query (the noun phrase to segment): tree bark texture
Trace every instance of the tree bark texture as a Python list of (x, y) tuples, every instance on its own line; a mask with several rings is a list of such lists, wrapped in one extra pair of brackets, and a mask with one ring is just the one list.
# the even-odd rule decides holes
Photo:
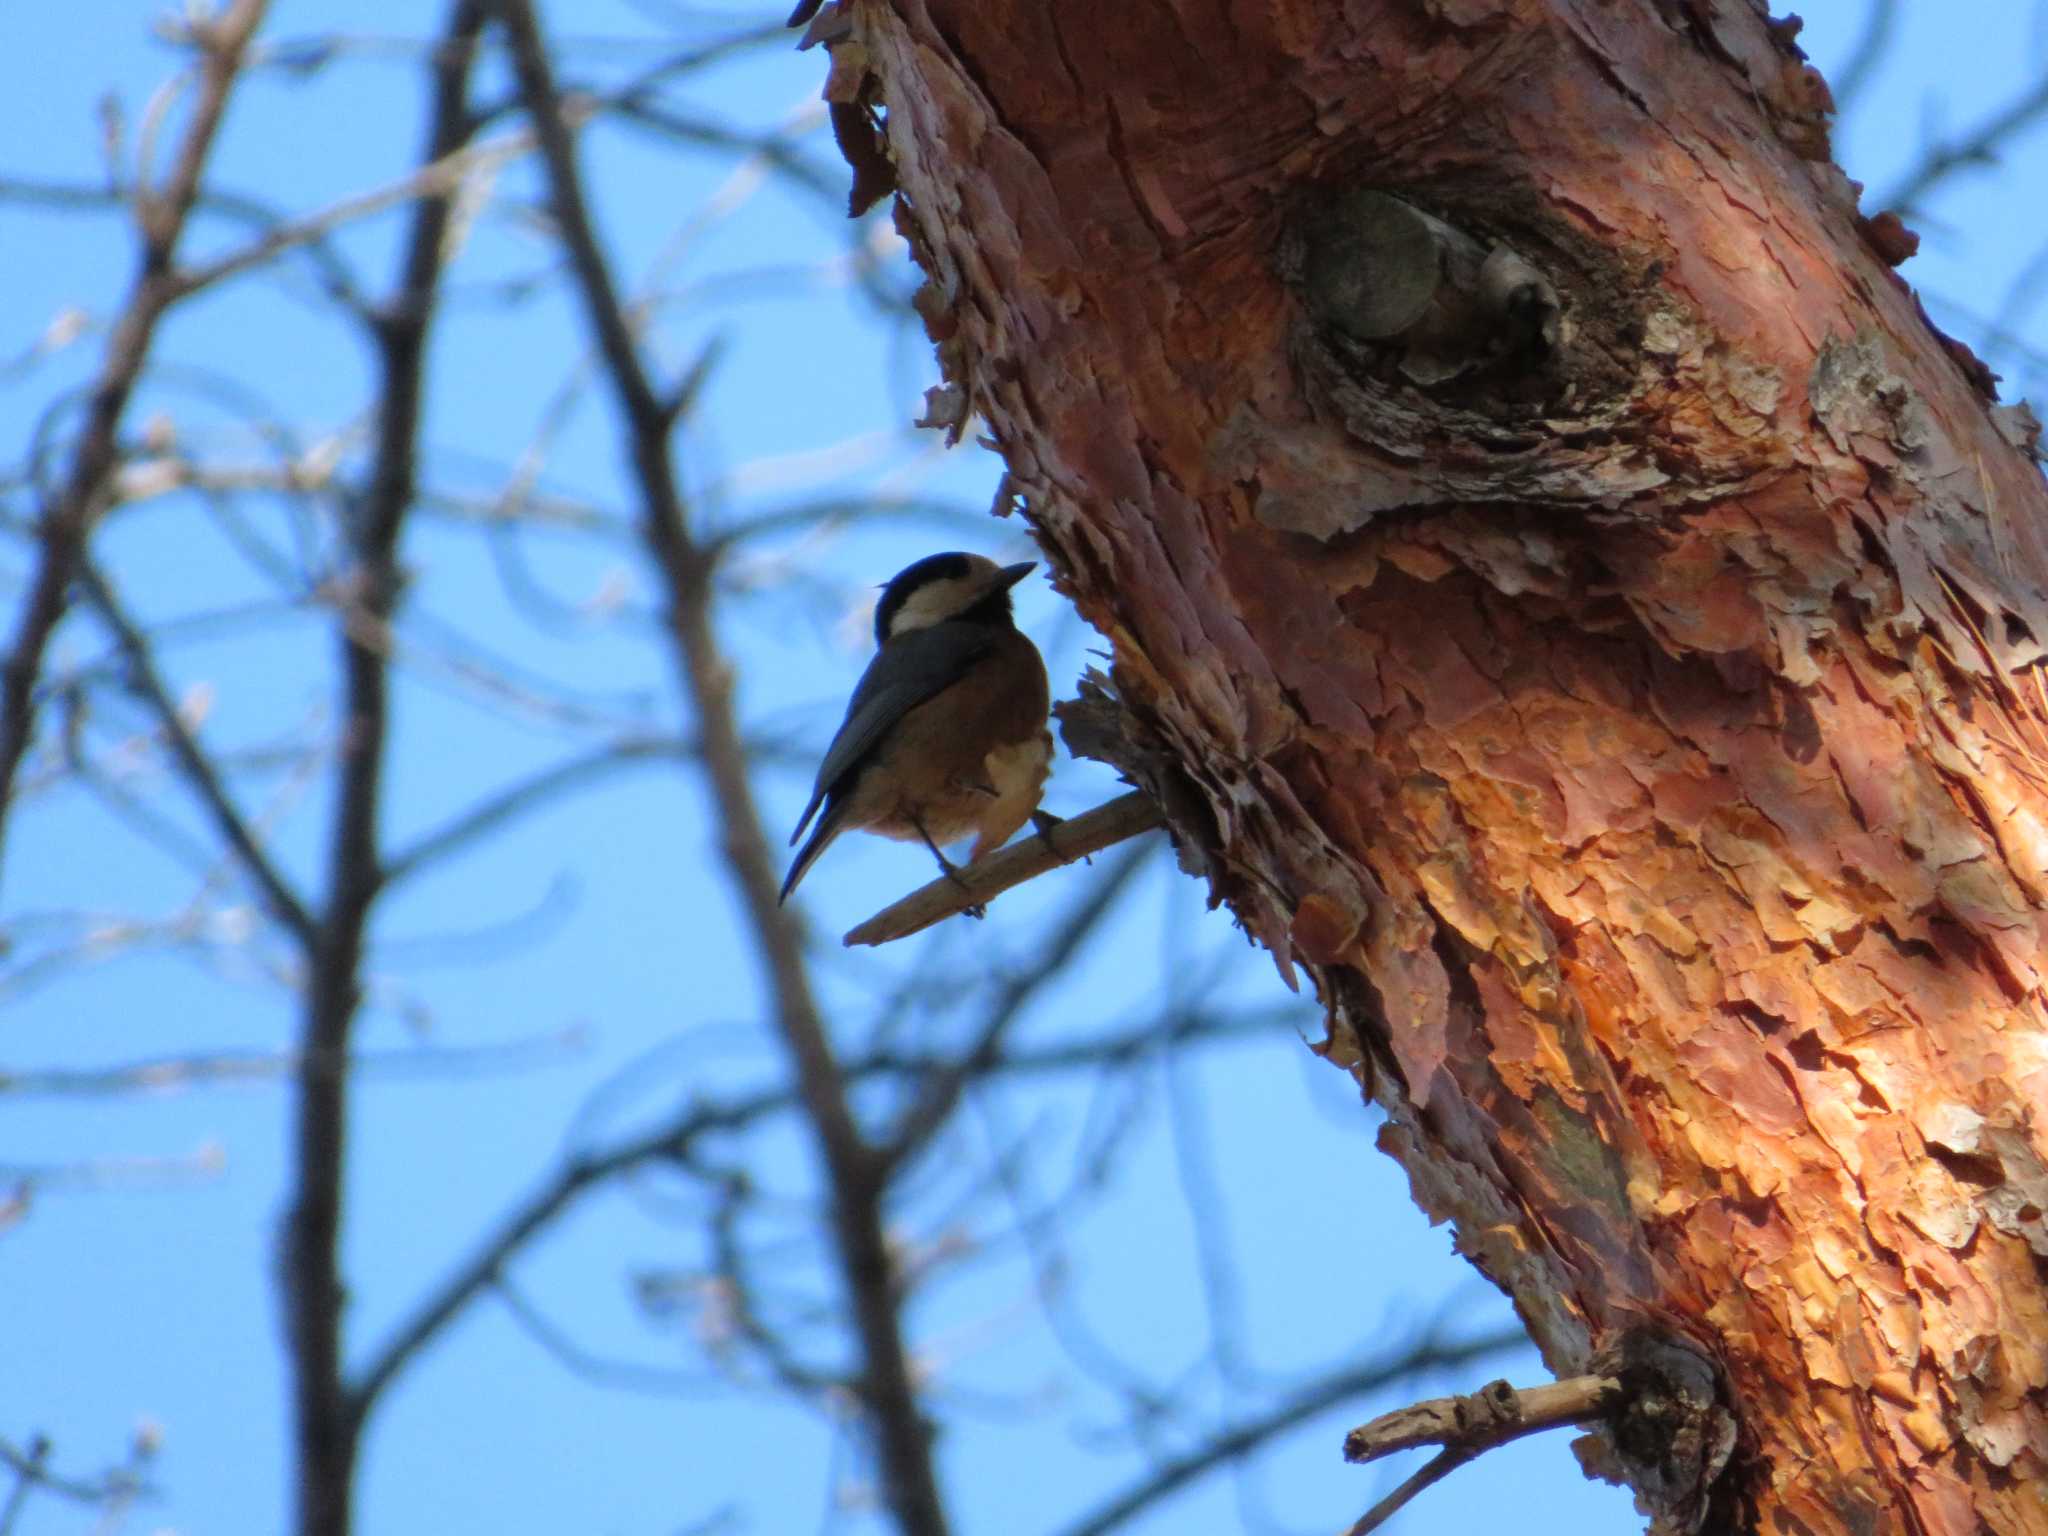
[[(834, 119), (867, 195), (899, 186), (898, 222), (930, 279), (919, 302), (948, 376), (929, 414), (959, 431), (978, 413), (1068, 593), (1115, 646), (1114, 682), (1178, 781), (1169, 814), (1241, 922), (1331, 1005), (1330, 1056), (1357, 1072), (1390, 1112), (1383, 1142), (1476, 1264), (1510, 1292), (1555, 1371), (1581, 1373), (1633, 1338), (1701, 1360), (1740, 1438), (1696, 1444), (1692, 1481), (1620, 1435), (1588, 1459), (1629, 1476), (1663, 1526), (1953, 1535), (2048, 1530), (2048, 1165), (2042, 942), (2048, 899), (2048, 507), (2024, 410), (1993, 407), (1982, 365), (1934, 332), (1888, 263), (1902, 255), (1896, 221), (1865, 221), (1828, 151), (1826, 86), (1749, 0), (845, 0), (812, 27), (831, 43)], [(1329, 1275), (1330, 1305), (1370, 1295), (1371, 1275)]]

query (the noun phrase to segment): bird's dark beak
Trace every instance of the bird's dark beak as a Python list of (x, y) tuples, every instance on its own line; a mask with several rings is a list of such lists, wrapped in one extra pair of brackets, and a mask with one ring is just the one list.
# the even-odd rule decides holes
[(992, 590), (1008, 590), (1036, 568), (1037, 561), (1027, 561), (999, 568), (992, 584)]

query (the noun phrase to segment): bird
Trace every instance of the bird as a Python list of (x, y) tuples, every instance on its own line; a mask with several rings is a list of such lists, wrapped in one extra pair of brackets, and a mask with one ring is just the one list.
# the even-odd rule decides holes
[(1010, 592), (1037, 562), (1000, 566), (980, 555), (950, 550), (917, 560), (885, 583), (873, 617), (878, 651), (860, 679), (817, 774), (812, 795), (789, 841), (794, 846), (817, 816), (816, 826), (791, 865), (778, 899), (784, 903), (814, 862), (844, 830), (859, 829), (902, 841), (923, 841), (947, 877), (959, 881), (958, 869), (940, 849), (973, 834), (969, 864), (998, 848), (1028, 820), (1052, 822), (1037, 810), (1052, 759), (1048, 681), (1042, 657), (1014, 622)]

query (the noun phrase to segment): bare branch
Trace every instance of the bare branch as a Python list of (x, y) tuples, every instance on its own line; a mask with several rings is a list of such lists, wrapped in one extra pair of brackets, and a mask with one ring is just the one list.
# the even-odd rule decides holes
[(1473, 1458), (1477, 1452), (1461, 1448), (1451, 1448), (1443, 1451), (1406, 1479), (1349, 1527), (1344, 1536), (1363, 1536), (1379, 1527), (1418, 1495)]
[(1458, 1366), (1528, 1344), (1521, 1329), (1506, 1329), (1451, 1344), (1428, 1338), (1395, 1356), (1334, 1374), (1293, 1391), (1266, 1412), (1161, 1465), (1065, 1529), (1060, 1536), (1107, 1536), (1211, 1472), (1249, 1457), (1282, 1434), (1347, 1402), (1427, 1371)]
[(53, 1448), (47, 1437), (38, 1435), (24, 1448), (0, 1436), (0, 1462), (17, 1480), (0, 1512), (0, 1536), (13, 1529), (28, 1494), (39, 1489), (75, 1503), (100, 1506), (123, 1505), (152, 1491), (142, 1479), (139, 1470), (155, 1450), (153, 1438), (138, 1434), (126, 1464), (89, 1478), (52, 1472), (49, 1463)]
[(985, 526), (985, 509), (933, 499), (902, 496), (876, 496), (868, 497), (823, 497), (757, 514), (707, 540), (707, 546), (719, 554), (754, 541), (818, 527), (846, 524), (858, 519), (864, 527), (892, 521), (929, 526), (949, 532)]
[[(160, 1094), (217, 1085), (272, 1081), (296, 1075), (301, 1062), (294, 1052), (219, 1051), (169, 1056), (99, 1068), (55, 1068), (0, 1072), (0, 1096), (94, 1097), (141, 1093)], [(350, 1073), (408, 1078), (469, 1077), (554, 1063), (579, 1043), (575, 1030), (558, 1030), (546, 1034), (473, 1046), (406, 1049), (351, 1055)]]
[[(968, 1084), (999, 1060), (1004, 1036), (1032, 997), (1067, 964), (1084, 940), (1095, 931), (1141, 866), (1147, 849), (1129, 849), (1086, 892), (1082, 899), (1040, 947), (1028, 971), (1003, 983), (973, 1043), (928, 1083), (878, 1150), (885, 1165), (894, 1168), (916, 1155), (953, 1113)], [(1055, 834), (1077, 823), (1069, 822), (1053, 828)]]
[(1472, 1394), (1424, 1401), (1383, 1415), (1349, 1432), (1343, 1445), (1346, 1460), (1363, 1463), (1423, 1444), (1441, 1444), (1445, 1450), (1372, 1508), (1348, 1530), (1347, 1536), (1366, 1536), (1426, 1488), (1483, 1452), (1536, 1432), (1597, 1419), (1614, 1407), (1624, 1393), (1618, 1377), (1582, 1376), (1517, 1390), (1501, 1379)]
[(649, 738), (611, 743), (547, 769), (479, 801), (443, 827), (424, 836), (386, 860), (383, 873), (385, 886), (393, 886), (503, 828), (506, 824), (590, 782), (648, 762), (683, 760), (693, 753), (693, 743), (677, 738)]
[(581, 1156), (565, 1165), (509, 1213), (476, 1246), (471, 1255), (431, 1293), (369, 1361), (349, 1394), (356, 1419), (366, 1418), (401, 1371), (482, 1293), (494, 1285), (512, 1260), (592, 1188), (651, 1159), (677, 1159), (702, 1136), (735, 1130), (789, 1102), (785, 1094), (771, 1093), (718, 1106), (694, 1108), (674, 1121), (598, 1156)]
[[(0, 200), (82, 212), (121, 210), (132, 205), (132, 189), (120, 183), (92, 184), (54, 181), (19, 175), (0, 176)], [(264, 237), (289, 225), (289, 216), (251, 196), (217, 189), (203, 189), (194, 197), (193, 211), (229, 220)], [(333, 242), (317, 234), (296, 244), (312, 263), (328, 296), (347, 310), (359, 314), (365, 307), (355, 274)]]
[(758, 942), (784, 1046), (794, 1066), (818, 1152), (827, 1170), (841, 1273), (861, 1350), (862, 1373), (856, 1386), (876, 1436), (886, 1502), (905, 1536), (944, 1536), (947, 1528), (929, 1438), (904, 1342), (894, 1266), (882, 1218), (882, 1183), (874, 1154), (861, 1137), (809, 981), (798, 936), (777, 902), (778, 879), (756, 807), (732, 702), (732, 673), (714, 634), (710, 611), (715, 563), (692, 537), (676, 487), (665, 404), (641, 361), (630, 322), (591, 222), (569, 129), (534, 9), (526, 0), (494, 0), (510, 41), (517, 76), (546, 160), (555, 216), (603, 365), (627, 425), (632, 466), (643, 504), (645, 541), (666, 592), (682, 684), (694, 707), (724, 839), (725, 861)]
[(1871, 0), (1862, 30), (1848, 60), (1831, 81), (1831, 90), (1841, 112), (1845, 114), (1855, 106), (1895, 37), (1897, 20), (1900, 12), (1900, 0)]
[(26, 1189), (86, 1192), (173, 1187), (210, 1182), (220, 1177), (225, 1165), (225, 1152), (216, 1142), (203, 1142), (190, 1153), (146, 1156), (111, 1156), (45, 1164), (0, 1163), (0, 1180)]
[[(804, 1106), (798, 1090), (776, 1087), (713, 1104), (695, 1104), (671, 1122), (599, 1154), (580, 1156), (561, 1167), (503, 1217), (475, 1245), (470, 1256), (437, 1286), (366, 1365), (352, 1394), (360, 1416), (366, 1416), (392, 1381), (510, 1267), (511, 1263), (584, 1195), (610, 1180), (654, 1161), (683, 1165), (699, 1141), (744, 1130), (770, 1117)], [(1275, 1027), (1271, 1015), (1231, 1017), (1192, 1013), (1165, 1020), (1150, 1017), (1131, 1027), (1030, 1050), (1002, 1050), (985, 1065), (985, 1075), (1042, 1075), (1127, 1066), (1161, 1049), (1166, 1043), (1252, 1036)], [(845, 1063), (845, 1079), (850, 1083), (891, 1076), (928, 1077), (951, 1069), (954, 1058), (931, 1053), (878, 1050)]]
[(253, 241), (202, 266), (179, 272), (174, 281), (173, 298), (182, 298), (272, 260), (300, 246), (317, 242), (345, 225), (422, 198), (445, 199), (453, 197), (469, 177), (499, 168), (531, 151), (531, 136), (517, 133), (504, 138), (458, 148), (386, 186), (342, 200), (318, 212), (275, 225)]
[(845, 198), (843, 170), (828, 170), (805, 155), (790, 139), (780, 134), (745, 132), (720, 119), (689, 114), (634, 93), (611, 102), (610, 110), (623, 120), (646, 128), (675, 141), (697, 147), (739, 152), (756, 157), (808, 193), (835, 204), (834, 213), (842, 216)]
[(1592, 1374), (1516, 1390), (1503, 1380), (1490, 1383), (1479, 1392), (1423, 1401), (1382, 1415), (1348, 1432), (1343, 1446), (1346, 1460), (1366, 1464), (1389, 1454), (1427, 1444), (1485, 1450), (1531, 1433), (1596, 1418), (1612, 1406), (1623, 1386), (1617, 1378)]
[(137, 217), (144, 234), (139, 264), (89, 395), (85, 420), (60, 494), (41, 510), (39, 559), (0, 676), (0, 853), (18, 771), (34, 734), (37, 688), (48, 643), (64, 613), (69, 589), (117, 463), (119, 425), (147, 358), (159, 320), (177, 297), (172, 261), (247, 45), (265, 10), (265, 0), (235, 0), (230, 9), (200, 32), (203, 60), (198, 98), (169, 176), (159, 190), (136, 189)]
[(668, 1396), (700, 1396), (731, 1385), (720, 1376), (604, 1356), (587, 1349), (552, 1320), (502, 1274), (493, 1281), (492, 1290), (521, 1329), (570, 1373), (600, 1386)]
[[(402, 521), (413, 500), (427, 338), (442, 273), (453, 200), (446, 191), (414, 202), (397, 292), (376, 324), (380, 374), (372, 477), (350, 521), (351, 553), (342, 635), (343, 706), (336, 804), (330, 833), (326, 900), (317, 941), (310, 953), (294, 1133), (293, 1197), (284, 1230), (282, 1274), (296, 1434), (297, 1530), (300, 1536), (347, 1536), (362, 1412), (343, 1382), (341, 1334), (344, 1289), (339, 1266), (350, 1034), (362, 992), (360, 969), (370, 912), (381, 885), (378, 821), (387, 718), (387, 658), (376, 638), (387, 631), (399, 598), (398, 542)], [(466, 100), (484, 14), (480, 0), (455, 0), (430, 66), (432, 103), (422, 163), (434, 166), (452, 155), (475, 128)]]
[(936, 879), (847, 932), (842, 941), (846, 946), (879, 945), (906, 937), (1046, 872), (1163, 825), (1163, 820), (1153, 799), (1141, 791), (1133, 791), (1088, 812), (1055, 825), (958, 871), (958, 876)]
[(1974, 128), (1952, 139), (1931, 145), (1915, 167), (1869, 206), (1911, 214), (1942, 181), (1961, 169), (1994, 165), (1998, 148), (2048, 115), (2048, 72), (2038, 82)]

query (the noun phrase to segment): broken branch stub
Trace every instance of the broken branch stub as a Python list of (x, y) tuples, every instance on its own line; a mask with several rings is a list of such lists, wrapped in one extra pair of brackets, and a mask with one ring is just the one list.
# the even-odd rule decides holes
[(1725, 1526), (1734, 1489), (1721, 1479), (1739, 1436), (1719, 1368), (1689, 1341), (1649, 1330), (1635, 1330), (1601, 1353), (1593, 1373), (1519, 1389), (1500, 1379), (1471, 1394), (1427, 1400), (1379, 1416), (1349, 1432), (1344, 1443), (1345, 1460), (1364, 1464), (1416, 1446), (1437, 1444), (1445, 1454), (1352, 1526), (1353, 1536), (1376, 1528), (1403, 1504), (1457, 1465), (1526, 1435), (1573, 1423), (1593, 1429), (1573, 1446), (1587, 1474), (1636, 1487), (1642, 1512), (1653, 1515), (1652, 1536), (1692, 1536), (1713, 1521)]
[(1619, 1380), (1622, 1390), (1600, 1429), (1575, 1441), (1572, 1448), (1586, 1474), (1635, 1489), (1638, 1509), (1653, 1516), (1649, 1536), (1689, 1536), (1706, 1529), (1740, 1528), (1733, 1506), (1741, 1499), (1744, 1478), (1724, 1477), (1737, 1446), (1740, 1429), (1721, 1367), (1688, 1338), (1636, 1329), (1608, 1345), (1594, 1362), (1598, 1373)]

